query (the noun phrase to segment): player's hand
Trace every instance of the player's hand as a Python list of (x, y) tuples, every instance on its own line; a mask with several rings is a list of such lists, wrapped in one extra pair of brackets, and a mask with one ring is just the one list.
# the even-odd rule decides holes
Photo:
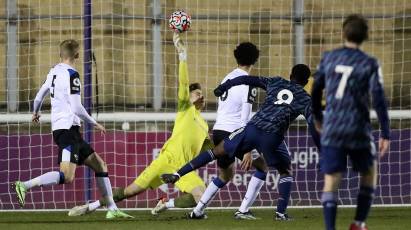
[(39, 120), (41, 115), (38, 113), (33, 113), (32, 118), (32, 122), (37, 123), (39, 123)]
[(173, 36), (173, 41), (177, 51), (179, 55), (179, 60), (182, 61), (186, 60), (187, 56), (186, 48), (183, 42), (180, 37), (180, 34), (176, 32), (175, 32)]
[(384, 157), (387, 153), (389, 148), (390, 141), (387, 139), (380, 138), (379, 141), (379, 155), (380, 157)]
[(322, 123), (320, 121), (314, 120), (314, 125), (317, 132), (321, 134), (322, 130)]
[(175, 174), (163, 174), (160, 176), (161, 180), (165, 183), (173, 184), (177, 182), (180, 178), (180, 175), (177, 173), (173, 173)]
[(225, 91), (222, 86), (223, 85), (219, 85), (218, 87), (214, 89), (214, 94), (217, 98), (218, 97), (222, 96), (225, 92)]
[(243, 159), (241, 163), (241, 169), (245, 171), (251, 170), (250, 169), (252, 165), (252, 156), (251, 152), (249, 152), (247, 153), (243, 156)]
[(100, 130), (101, 134), (101, 135), (105, 135), (106, 134), (106, 130), (105, 127), (98, 123), (96, 125), (95, 123), (95, 128), (99, 130)]

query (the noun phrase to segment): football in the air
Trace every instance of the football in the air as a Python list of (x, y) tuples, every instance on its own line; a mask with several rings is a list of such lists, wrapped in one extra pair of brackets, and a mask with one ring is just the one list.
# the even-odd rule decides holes
[(173, 31), (181, 33), (188, 30), (190, 28), (191, 20), (190, 16), (185, 12), (181, 10), (176, 10), (178, 11), (173, 12), (170, 17), (169, 20), (169, 26)]

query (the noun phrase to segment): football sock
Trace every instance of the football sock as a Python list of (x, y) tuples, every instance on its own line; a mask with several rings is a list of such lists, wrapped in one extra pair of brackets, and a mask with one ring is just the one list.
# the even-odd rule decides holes
[[(124, 194), (124, 188), (120, 187), (121, 188), (114, 188), (112, 189), (113, 199), (116, 203), (117, 202), (121, 201), (127, 198), (126, 197)], [(99, 201), (98, 205), (100, 205), (97, 208), (101, 206), (107, 206), (107, 203), (105, 199), (103, 198), (102, 197)], [(96, 204), (97, 206), (97, 203)]]
[(197, 204), (193, 211), (196, 215), (200, 215), (203, 214), (204, 210), (212, 199), (213, 199), (218, 190), (223, 187), (228, 183), (223, 181), (218, 177), (217, 177), (208, 185), (204, 193)]
[(192, 194), (184, 194), (174, 199), (174, 201), (175, 207), (180, 208), (190, 208), (195, 206), (196, 204), (196, 202)]
[(172, 198), (168, 200), (165, 205), (166, 205), (167, 208), (174, 208), (175, 206), (175, 201), (174, 203), (175, 200), (176, 199)]
[(374, 195), (374, 190), (376, 190), (372, 187), (361, 186), (360, 189), (357, 199), (357, 205), (355, 217), (355, 221), (358, 222), (365, 222), (371, 207)]
[(326, 227), (326, 230), (335, 230), (335, 226), (337, 210), (337, 205), (336, 196), (334, 192), (323, 192), (321, 202), (322, 200), (323, 210), (323, 214)]
[(112, 189), (110, 181), (108, 177), (108, 173), (106, 172), (101, 172), (99, 173), (95, 173), (97, 184), (99, 190), (103, 198), (105, 199), (107, 208), (110, 210), (114, 210), (118, 209), (113, 199), (113, 196)]
[(96, 200), (98, 201), (95, 201), (91, 203), (89, 203), (88, 208), (89, 211), (93, 211), (102, 206), (100, 200)]
[(277, 204), (277, 212), (285, 214), (288, 204), (290, 196), (291, 189), (293, 180), (293, 177), (291, 176), (283, 176), (285, 177), (280, 177), (278, 188), (279, 196)]
[(208, 150), (201, 153), (196, 157), (188, 163), (185, 165), (177, 172), (180, 176), (181, 177), (192, 171), (193, 171), (201, 167), (214, 160), (215, 158), (214, 154), (213, 154), (212, 150)]
[(30, 180), (23, 182), (24, 185), (26, 189), (30, 189), (34, 187), (41, 186), (45, 186), (59, 184), (63, 184), (65, 179), (64, 174), (63, 172), (55, 171), (51, 171), (53, 172), (48, 172)]
[(266, 179), (266, 173), (262, 171), (256, 171), (249, 183), (248, 186), (246, 194), (243, 200), (239, 209), (240, 212), (248, 212), (250, 207), (254, 202), (258, 194)]

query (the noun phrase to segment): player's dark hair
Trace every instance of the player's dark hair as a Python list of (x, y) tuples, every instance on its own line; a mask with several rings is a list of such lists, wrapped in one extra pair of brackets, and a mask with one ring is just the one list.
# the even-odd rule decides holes
[(67, 39), (69, 40), (65, 40), (60, 43), (60, 57), (64, 59), (75, 59), (79, 57), (79, 50), (80, 46), (78, 42), (77, 41), (72, 39)]
[(344, 20), (343, 25), (343, 35), (346, 40), (350, 42), (353, 42), (357, 44), (361, 44), (364, 41), (368, 39), (368, 25), (367, 21), (363, 16), (355, 14), (351, 15), (350, 15)]
[(259, 51), (255, 45), (253, 43), (249, 42), (243, 42), (238, 45), (234, 51), (234, 55), (238, 65), (243, 66), (247, 66), (254, 65), (258, 59), (259, 55)]
[(191, 92), (195, 90), (200, 89), (201, 91), (201, 87), (200, 83), (191, 83), (189, 86), (189, 92)]
[(308, 80), (311, 74), (310, 68), (307, 65), (303, 64), (297, 64), (292, 68), (290, 76), (290, 80), (291, 80), (303, 86), (305, 86), (308, 82)]

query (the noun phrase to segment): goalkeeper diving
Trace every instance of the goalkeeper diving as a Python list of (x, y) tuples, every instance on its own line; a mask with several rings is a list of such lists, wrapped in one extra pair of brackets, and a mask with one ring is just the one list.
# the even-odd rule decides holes
[[(186, 49), (177, 32), (173, 37), (174, 44), (179, 56), (179, 77), (178, 100), (178, 110), (173, 130), (171, 136), (163, 146), (158, 158), (154, 159), (136, 179), (125, 188), (114, 188), (113, 193), (114, 201), (118, 202), (137, 195), (149, 189), (155, 189), (164, 184), (159, 175), (174, 172), (197, 156), (202, 149), (210, 149), (212, 146), (208, 132), (208, 125), (200, 113), (204, 107), (205, 103), (200, 84), (196, 83), (189, 84), (187, 65), (187, 56)], [(156, 207), (152, 210), (152, 214), (156, 215), (160, 212), (172, 207), (185, 208), (194, 207), (201, 197), (205, 190), (205, 183), (196, 172), (191, 172), (180, 179), (175, 185), (185, 195), (166, 201), (161, 198)], [(77, 216), (86, 214), (92, 212), (98, 208), (107, 205), (105, 200), (101, 199), (94, 202), (72, 208), (69, 212), (69, 216)]]

